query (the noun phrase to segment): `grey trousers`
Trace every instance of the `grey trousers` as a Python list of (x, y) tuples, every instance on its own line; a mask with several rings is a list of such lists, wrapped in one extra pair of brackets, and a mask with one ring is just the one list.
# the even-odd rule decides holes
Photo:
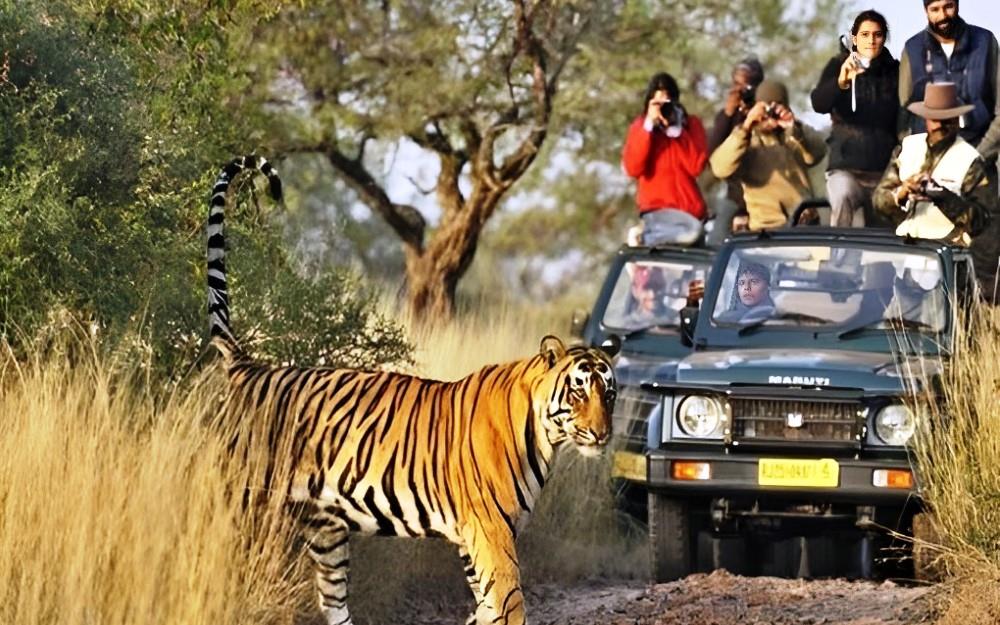
[(696, 218), (682, 210), (666, 208), (642, 213), (641, 218), (643, 223), (642, 244), (651, 246), (668, 243), (673, 243), (681, 245), (690, 245), (696, 242), (702, 234), (702, 223)]
[(872, 196), (882, 175), (877, 172), (863, 172), (843, 170), (831, 170), (826, 173), (827, 194), (831, 207), (830, 225), (834, 227), (864, 227), (866, 223), (866, 214), (873, 213)]

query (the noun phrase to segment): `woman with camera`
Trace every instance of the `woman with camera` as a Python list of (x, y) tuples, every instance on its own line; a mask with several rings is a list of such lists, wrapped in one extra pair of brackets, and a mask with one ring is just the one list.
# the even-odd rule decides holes
[(630, 125), (623, 150), (622, 163), (627, 175), (637, 179), (637, 204), (643, 225), (640, 243), (644, 245), (656, 245), (662, 243), (693, 244), (701, 237), (706, 205), (696, 181), (707, 161), (707, 142), (705, 129), (698, 117), (688, 114), (679, 101), (679, 89), (673, 77), (666, 73), (657, 73), (650, 81), (644, 98), (643, 111)]
[(899, 63), (885, 47), (889, 32), (885, 17), (873, 10), (867, 10), (856, 16), (851, 31), (851, 42), (842, 42), (842, 51), (829, 61), (811, 95), (813, 107), (816, 112), (832, 115), (832, 129), (828, 142), (830, 155), (827, 174), (827, 193), (831, 206), (831, 225), (842, 227), (884, 226), (888, 225), (872, 208), (872, 194), (890, 159), (897, 140), (896, 130), (900, 112), (898, 96)]

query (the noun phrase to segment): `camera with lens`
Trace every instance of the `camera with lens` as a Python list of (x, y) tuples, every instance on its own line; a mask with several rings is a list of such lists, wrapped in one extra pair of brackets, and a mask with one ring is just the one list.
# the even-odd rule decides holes
[(751, 85), (747, 85), (742, 88), (740, 95), (740, 99), (743, 105), (744, 105), (748, 108), (754, 104), (755, 100), (755, 88)]
[(774, 103), (769, 103), (771, 104), (766, 105), (765, 112), (766, 117), (774, 120), (780, 119), (781, 114), (778, 108), (778, 105)]
[(684, 119), (684, 109), (680, 104), (670, 101), (660, 104), (660, 114), (667, 122), (669, 126), (677, 126), (682, 124)]
[(946, 190), (940, 184), (928, 176), (920, 179), (917, 195), (921, 197), (929, 198)]

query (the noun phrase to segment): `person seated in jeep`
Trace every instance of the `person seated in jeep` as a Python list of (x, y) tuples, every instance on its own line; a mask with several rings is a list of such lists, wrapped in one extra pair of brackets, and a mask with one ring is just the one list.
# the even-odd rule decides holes
[(946, 306), (944, 299), (945, 295), (941, 283), (941, 275), (937, 272), (921, 272), (915, 275), (911, 269), (906, 268), (902, 277), (897, 277), (894, 282), (893, 296), (886, 308), (886, 315), (892, 317), (920, 323), (927, 326), (933, 326), (945, 312)]
[(678, 316), (677, 311), (665, 304), (667, 281), (661, 268), (644, 265), (635, 266), (632, 281), (630, 295), (626, 301), (626, 311), (622, 323), (626, 328), (637, 328), (648, 327), (652, 325), (675, 324)]
[(766, 266), (755, 262), (743, 262), (737, 272), (735, 287), (730, 308), (716, 318), (720, 321), (730, 323), (750, 323), (765, 319), (774, 314), (776, 305), (770, 295), (770, 271)]

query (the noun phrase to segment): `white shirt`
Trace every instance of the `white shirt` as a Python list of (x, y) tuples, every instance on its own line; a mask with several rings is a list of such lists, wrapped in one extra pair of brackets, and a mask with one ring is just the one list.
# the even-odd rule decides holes
[(952, 42), (950, 43), (941, 43), (941, 46), (946, 56), (949, 61), (953, 53), (956, 43)]

